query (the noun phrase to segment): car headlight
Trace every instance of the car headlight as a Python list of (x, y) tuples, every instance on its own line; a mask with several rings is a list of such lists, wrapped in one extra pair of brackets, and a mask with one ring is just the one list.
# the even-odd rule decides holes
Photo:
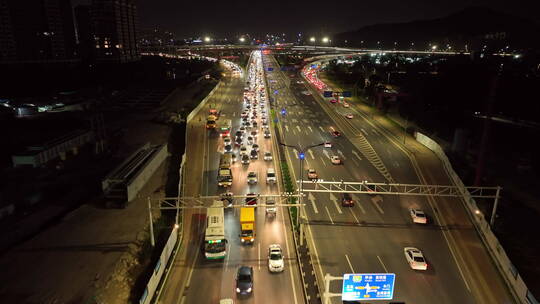
[(239, 292), (241, 291), (240, 288), (236, 288), (236, 292), (240, 293)]
[(241, 242), (245, 242), (245, 240), (243, 239), (241, 239)]
[(252, 288), (251, 287), (246, 290), (248, 293), (252, 291)]
[(252, 243), (254, 240), (254, 238), (249, 239), (251, 240)]

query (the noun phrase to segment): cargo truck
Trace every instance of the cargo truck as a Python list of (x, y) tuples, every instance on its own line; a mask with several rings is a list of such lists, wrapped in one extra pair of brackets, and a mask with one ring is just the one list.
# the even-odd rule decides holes
[(246, 244), (253, 244), (255, 237), (255, 208), (253, 207), (242, 207), (240, 211), (240, 231), (241, 231), (240, 235), (241, 243)]

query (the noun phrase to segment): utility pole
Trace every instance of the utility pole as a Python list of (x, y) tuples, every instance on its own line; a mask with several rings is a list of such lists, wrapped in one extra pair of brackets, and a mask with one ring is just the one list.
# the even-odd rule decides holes
[(297, 211), (297, 224), (299, 224), (299, 228), (300, 246), (303, 246), (304, 242), (304, 224), (303, 222), (305, 218), (305, 214), (304, 209), (302, 205), (303, 193), (303, 165), (305, 158), (305, 154), (309, 149), (320, 146), (324, 145), (326, 143), (321, 143), (313, 145), (303, 148), (299, 146), (289, 145), (279, 142), (279, 145), (296, 149), (298, 152), (297, 158), (299, 159), (300, 163), (300, 172), (299, 177), (300, 175), (299, 192), (299, 208)]

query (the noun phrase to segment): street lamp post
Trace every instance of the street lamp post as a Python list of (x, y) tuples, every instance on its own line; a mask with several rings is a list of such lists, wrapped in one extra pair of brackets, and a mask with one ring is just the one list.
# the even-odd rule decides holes
[(305, 217), (305, 212), (304, 208), (302, 204), (303, 196), (303, 165), (305, 158), (305, 154), (309, 149), (320, 146), (324, 145), (326, 143), (321, 143), (309, 146), (305, 148), (299, 147), (301, 146), (288, 145), (280, 142), (279, 145), (296, 149), (298, 152), (297, 156), (300, 162), (300, 175), (299, 173), (300, 178), (299, 193), (300, 194), (299, 201), (300, 208), (297, 214), (297, 221), (300, 225), (300, 229), (299, 233), (300, 239), (300, 246), (303, 246), (304, 239), (303, 237), (304, 233), (303, 220)]

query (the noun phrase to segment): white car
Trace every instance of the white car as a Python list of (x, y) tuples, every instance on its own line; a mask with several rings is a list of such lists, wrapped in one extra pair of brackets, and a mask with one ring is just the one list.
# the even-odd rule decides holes
[(408, 263), (413, 270), (427, 270), (428, 265), (422, 253), (419, 249), (412, 247), (405, 247), (404, 250), (404, 254)]
[(247, 178), (247, 183), (250, 184), (254, 184), (258, 183), (258, 176), (256, 172), (251, 171), (251, 172), (248, 173)]
[(270, 272), (282, 272), (284, 269), (284, 263), (282, 251), (281, 246), (278, 244), (272, 244), (269, 246), (268, 263), (268, 268)]
[(343, 102), (343, 107), (348, 108), (351, 106), (346, 102)]
[(354, 117), (352, 113), (348, 113), (344, 115), (346, 116), (345, 117), (348, 119), (353, 119)]
[(413, 221), (413, 223), (423, 224), (427, 224), (427, 218), (425, 214), (422, 210), (418, 209), (415, 209), (411, 208), (410, 210), (410, 214)]
[(339, 156), (335, 155), (333, 155), (332, 157), (331, 155), (331, 160), (332, 164), (337, 165), (343, 164), (342, 163), (342, 162)]
[(277, 178), (275, 170), (272, 168), (268, 168), (267, 171), (266, 183), (269, 184), (275, 184), (277, 182)]
[(246, 154), (245, 154), (241, 156), (241, 163), (244, 165), (248, 165), (250, 162), (250, 157)]
[(254, 143), (253, 142), (252, 149), (258, 152), (259, 150), (260, 149), (258, 144)]
[(332, 143), (330, 142), (325, 142), (324, 145), (325, 148), (332, 148)]
[(268, 151), (264, 153), (264, 160), (267, 161), (272, 161), (273, 158), (271, 152)]
[(269, 130), (267, 129), (265, 129), (264, 134), (264, 138), (265, 138), (267, 139), (271, 137), (271, 134)]
[(247, 155), (248, 153), (247, 147), (245, 146), (241, 146), (240, 150), (240, 154), (241, 156), (243, 155)]
[(277, 212), (276, 203), (274, 200), (268, 200), (266, 203), (266, 215), (271, 216), (275, 216)]
[(227, 136), (223, 138), (224, 145), (227, 146), (225, 145), (230, 145), (231, 143), (231, 138), (228, 136)]
[(255, 140), (252, 136), (248, 136), (247, 139), (247, 144), (249, 145), (253, 145), (255, 141)]

